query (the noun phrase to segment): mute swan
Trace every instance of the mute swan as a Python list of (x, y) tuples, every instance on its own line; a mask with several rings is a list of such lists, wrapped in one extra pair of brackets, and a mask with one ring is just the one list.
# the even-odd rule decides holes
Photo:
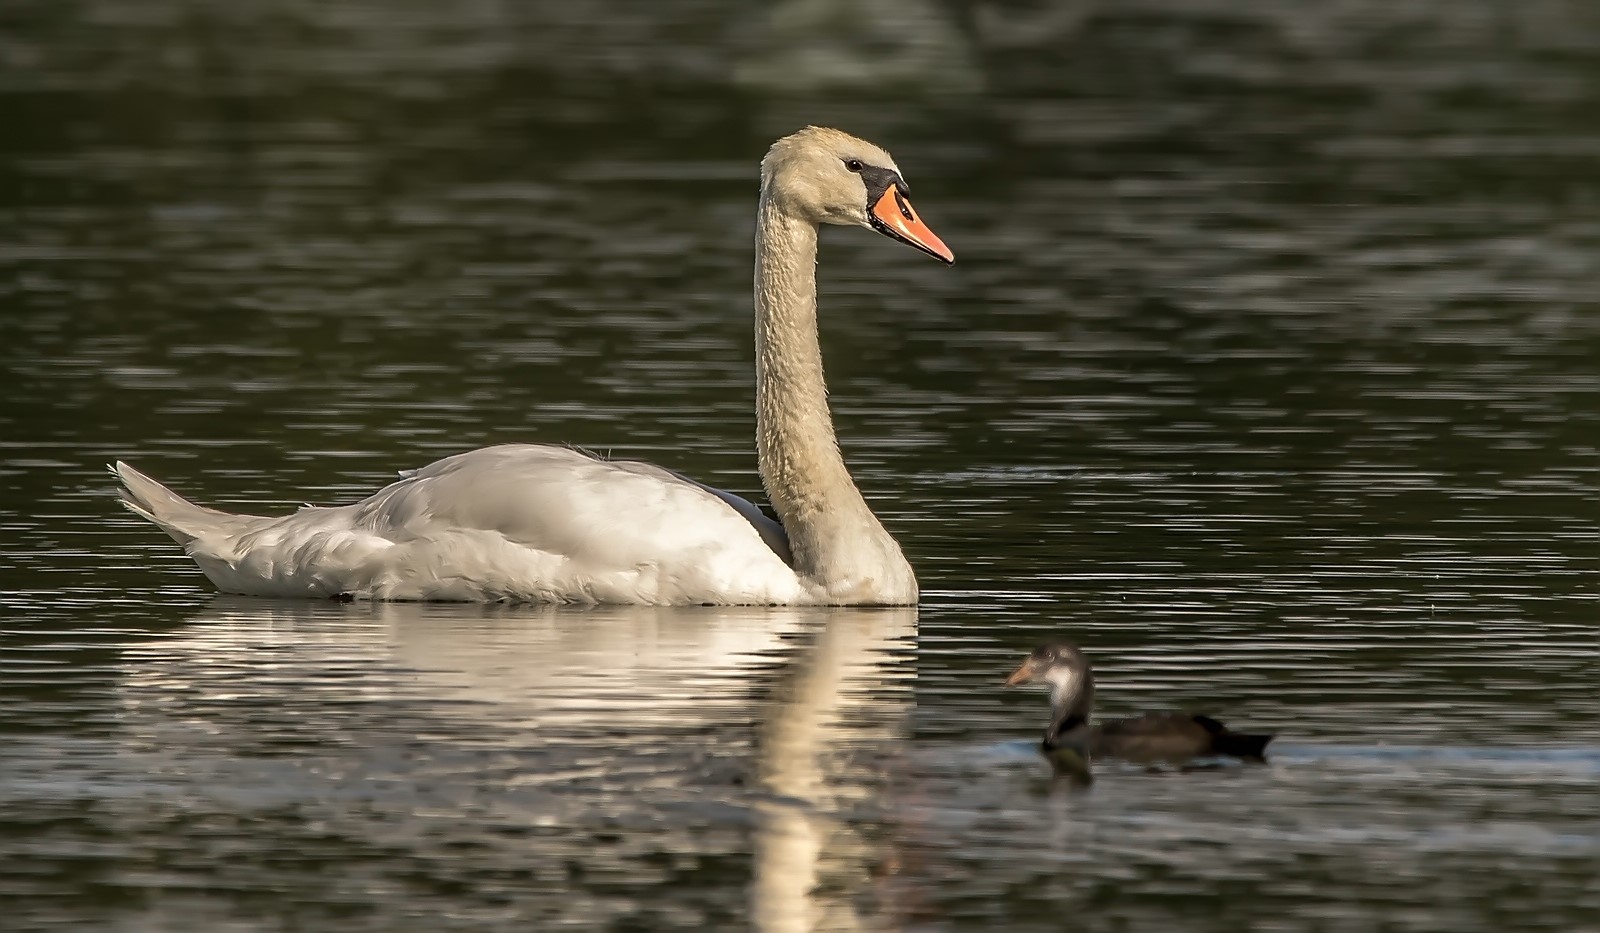
[(562, 446), (509, 444), (458, 454), (411, 472), (361, 502), (337, 507), (307, 507), (283, 518), (230, 514), (195, 505), (121, 461), (113, 465), (124, 506), (154, 523), (182, 545), (208, 578), (222, 591), (257, 596), (377, 599), (642, 604), (912, 605), (918, 598), (916, 578), (898, 546), (869, 509), (840, 456), (829, 411), (818, 339), (815, 279), (818, 224), (866, 226), (950, 263), (954, 255), (911, 209), (907, 186), (887, 151), (837, 130), (810, 126), (775, 143), (762, 161), (755, 252), (756, 439), (760, 477), (782, 524), (766, 517), (753, 503), (649, 463), (602, 460)]
[(1183, 762), (1196, 757), (1227, 756), (1259, 761), (1273, 735), (1234, 733), (1209, 716), (1174, 713), (1159, 713), (1090, 724), (1093, 705), (1094, 681), (1091, 664), (1079, 648), (1060, 642), (1038, 646), (1004, 682), (1009, 687), (1043, 680), (1051, 685), (1052, 720), (1044, 734), (1040, 749), (1054, 762), (1072, 771), (1080, 770), (1090, 759), (1106, 756), (1144, 763)]

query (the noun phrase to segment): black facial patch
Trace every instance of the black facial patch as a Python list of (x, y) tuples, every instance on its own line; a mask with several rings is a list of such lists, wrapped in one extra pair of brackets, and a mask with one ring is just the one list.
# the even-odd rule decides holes
[(909, 196), (909, 188), (894, 170), (865, 164), (859, 172), (866, 186), (867, 192), (867, 207), (869, 211), (890, 187), (897, 187), (902, 195)]

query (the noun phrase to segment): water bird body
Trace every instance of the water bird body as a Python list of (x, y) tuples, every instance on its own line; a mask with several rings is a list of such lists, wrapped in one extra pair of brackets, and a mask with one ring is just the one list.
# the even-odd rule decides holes
[(909, 188), (887, 151), (837, 130), (809, 127), (775, 142), (762, 162), (756, 238), (755, 311), (757, 452), (760, 475), (778, 519), (771, 519), (752, 502), (649, 463), (605, 460), (564, 446), (511, 444), (465, 452), (415, 470), (361, 502), (273, 517), (225, 513), (194, 504), (124, 462), (113, 465), (124, 504), (179, 542), (218, 589), (244, 595), (376, 599), (641, 604), (913, 605), (918, 599), (918, 584), (897, 543), (870, 510), (840, 455), (827, 400), (818, 335), (815, 274), (819, 224), (863, 226), (952, 263), (953, 253), (922, 221), (908, 201)]
[(1094, 688), (1092, 666), (1082, 651), (1071, 644), (1053, 643), (1037, 647), (1005, 681), (1007, 687), (1043, 681), (1051, 687), (1052, 718), (1040, 744), (1043, 752), (1057, 763), (1076, 771), (1094, 758), (1109, 757), (1147, 764), (1186, 762), (1198, 758), (1222, 756), (1260, 761), (1272, 735), (1236, 733), (1209, 716), (1178, 713), (1157, 713), (1096, 723), (1091, 722)]

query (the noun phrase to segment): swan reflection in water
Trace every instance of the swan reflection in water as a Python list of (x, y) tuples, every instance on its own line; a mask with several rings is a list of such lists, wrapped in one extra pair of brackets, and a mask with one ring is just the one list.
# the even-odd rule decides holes
[[(917, 610), (614, 607), (579, 611), (484, 605), (283, 602), (224, 596), (207, 605), (191, 623), (125, 652), (118, 697), (128, 742), (118, 757), (132, 784), (158, 769), (167, 788), (261, 820), (242, 843), (262, 860), (283, 859), (294, 835), (273, 820), (287, 809), (347, 841), (355, 859), (423, 860), (493, 877), (514, 871), (571, 875), (649, 887), (659, 881), (661, 859), (688, 858), (754, 866), (726, 872), (715, 887), (764, 930), (871, 926), (877, 870), (891, 862), (886, 774), (904, 744), (911, 706)], [(574, 899), (567, 919), (591, 924), (619, 920), (605, 896)]]

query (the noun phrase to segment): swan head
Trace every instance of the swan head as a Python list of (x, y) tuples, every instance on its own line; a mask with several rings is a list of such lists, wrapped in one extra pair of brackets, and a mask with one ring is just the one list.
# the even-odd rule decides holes
[(949, 264), (955, 260), (952, 251), (925, 225), (909, 201), (909, 188), (891, 156), (879, 147), (838, 130), (812, 126), (776, 141), (762, 161), (762, 194), (765, 199), (793, 215), (813, 223), (867, 227), (932, 255)]

